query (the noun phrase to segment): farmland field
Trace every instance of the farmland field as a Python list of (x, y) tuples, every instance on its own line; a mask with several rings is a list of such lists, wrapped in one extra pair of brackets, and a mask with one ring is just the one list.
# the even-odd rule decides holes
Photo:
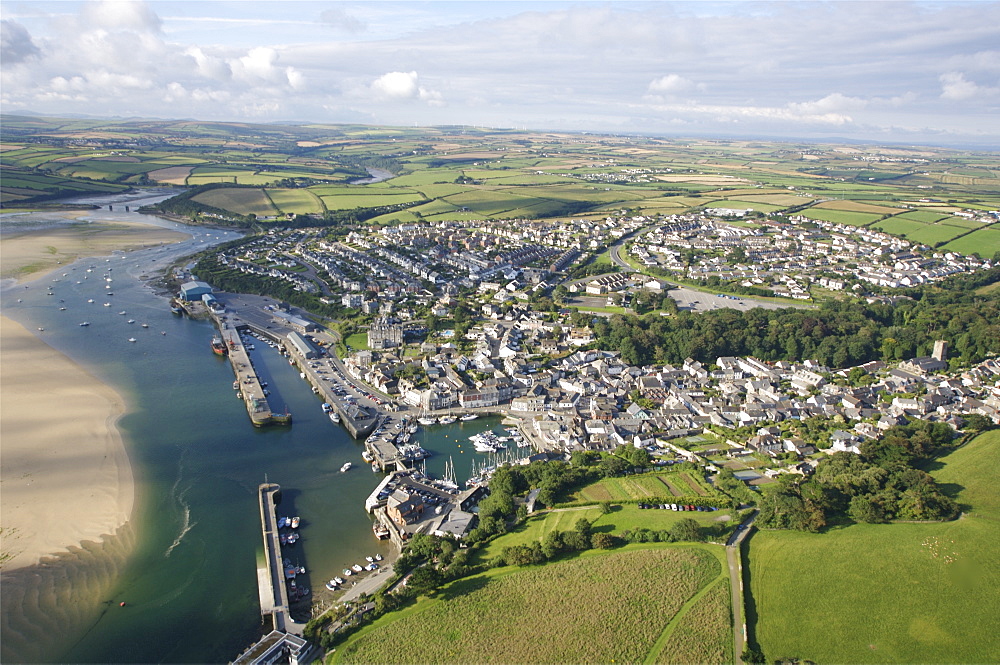
[(894, 217), (882, 221), (872, 225), (872, 228), (880, 230), (897, 236), (908, 237), (908, 235), (927, 228), (929, 225), (923, 222), (898, 217)]
[(688, 511), (679, 512), (656, 509), (639, 509), (635, 504), (624, 504), (614, 507), (610, 513), (604, 514), (595, 506), (548, 511), (530, 517), (524, 525), (490, 542), (481, 551), (479, 556), (482, 562), (500, 555), (504, 547), (541, 541), (548, 532), (556, 530), (561, 531), (572, 530), (579, 519), (585, 518), (592, 522), (595, 530), (619, 534), (624, 531), (642, 528), (657, 530), (667, 529), (681, 519), (691, 518), (703, 525), (728, 523), (732, 513), (726, 510), (708, 512)]
[(855, 226), (865, 226), (879, 219), (883, 215), (875, 213), (866, 213), (849, 211), (826, 209), (819, 209), (815, 207), (811, 207), (798, 213), (811, 219), (828, 221), (830, 222)]
[(823, 662), (854, 663), (983, 663), (1000, 661), (1000, 643), (996, 639), (996, 618), (1000, 612), (1000, 564), (996, 556), (996, 543), (1000, 541), (1000, 501), (994, 490), (1000, 450), (1000, 431), (990, 431), (942, 459), (943, 467), (930, 473), (949, 491), (954, 493), (965, 515), (954, 522), (878, 525), (858, 524), (820, 534), (766, 530), (753, 535), (748, 546), (751, 587), (758, 614), (757, 639), (768, 659), (794, 657)]
[(837, 200), (835, 201), (827, 201), (816, 204), (812, 209), (823, 209), (838, 210), (856, 212), (872, 213), (880, 215), (901, 212), (900, 208), (875, 205), (847, 200)]
[(239, 214), (255, 214), (261, 216), (271, 216), (277, 213), (268, 196), (260, 189), (242, 188), (221, 188), (207, 191), (197, 195), (192, 199), (203, 204), (227, 210)]
[(358, 192), (351, 195), (321, 196), (323, 203), (330, 210), (352, 210), (356, 208), (363, 208), (404, 204), (422, 200), (421, 195), (414, 193), (378, 193)]
[(615, 478), (607, 478), (580, 489), (573, 497), (573, 501), (641, 501), (648, 498), (659, 498), (666, 500), (672, 496), (705, 496), (710, 493), (704, 486), (689, 476), (688, 472), (667, 472)]
[(283, 213), (307, 214), (312, 213), (322, 213), (324, 209), (320, 199), (306, 189), (268, 189), (267, 193), (275, 207)]
[(964, 234), (968, 233), (968, 230), (949, 225), (939, 224), (933, 224), (909, 233), (905, 236), (908, 240), (934, 247), (940, 243), (944, 243)]
[(981, 258), (991, 258), (996, 252), (1000, 251), (1000, 228), (984, 228), (946, 244), (940, 249), (967, 254), (977, 253)]
[[(631, 547), (610, 553), (591, 552), (578, 557), (533, 568), (501, 568), (449, 584), (432, 599), (423, 599), (411, 608), (386, 615), (339, 647), (330, 659), (330, 663), (530, 663), (634, 663), (643, 661), (667, 627), (673, 627), (666, 649), (685, 624), (681, 609), (709, 584), (728, 590), (722, 560), (704, 547)], [(683, 647), (690, 653), (710, 653), (716, 640), (732, 641), (727, 619), (718, 612), (716, 595), (707, 592), (686, 609), (714, 625), (695, 630), (688, 629)]]
[(718, 580), (690, 610), (679, 619), (659, 654), (654, 654), (656, 663), (667, 665), (681, 665), (693, 663), (729, 663), (733, 661), (732, 618), (732, 609), (730, 597), (730, 586), (726, 580)]
[(927, 224), (931, 224), (948, 217), (946, 214), (927, 211), (911, 211), (897, 215), (895, 218), (915, 221)]

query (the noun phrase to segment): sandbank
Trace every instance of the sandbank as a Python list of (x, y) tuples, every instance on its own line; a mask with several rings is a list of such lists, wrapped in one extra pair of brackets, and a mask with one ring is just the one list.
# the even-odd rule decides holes
[(0, 564), (5, 571), (35, 564), (44, 556), (55, 554), (86, 541), (100, 541), (102, 536), (114, 534), (130, 517), (134, 499), (134, 484), (128, 457), (114, 421), (123, 413), (123, 402), (117, 394), (70, 359), (43, 343), (18, 323), (0, 315), (0, 442), (0, 531), (3, 537)]
[(78, 221), (74, 218), (87, 213), (62, 213), (65, 223), (38, 228), (17, 229), (18, 215), (13, 215), (5, 219), (5, 227), (0, 244), (0, 278), (6, 279), (13, 278), (20, 282), (41, 277), (81, 257), (110, 255), (114, 250), (128, 250), (182, 241), (190, 236), (184, 233), (138, 222), (101, 221), (97, 222)]

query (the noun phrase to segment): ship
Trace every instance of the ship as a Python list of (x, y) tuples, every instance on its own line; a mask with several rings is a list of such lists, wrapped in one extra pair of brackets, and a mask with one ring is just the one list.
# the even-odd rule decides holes
[(213, 352), (217, 355), (222, 356), (227, 355), (227, 348), (220, 338), (216, 336), (212, 338), (211, 344)]

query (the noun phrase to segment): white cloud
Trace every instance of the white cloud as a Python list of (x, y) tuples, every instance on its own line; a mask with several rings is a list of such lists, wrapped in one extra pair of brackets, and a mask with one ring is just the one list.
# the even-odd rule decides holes
[(962, 72), (949, 72), (939, 77), (942, 87), (941, 98), (954, 101), (965, 101), (980, 97), (987, 97), (996, 95), (1000, 92), (1000, 88), (979, 85), (973, 81), (967, 80)]
[(654, 80), (648, 85), (648, 92), (656, 94), (674, 95), (687, 92), (692, 90), (696, 87), (693, 81), (685, 77), (673, 73)]
[(862, 110), (868, 106), (868, 101), (857, 97), (849, 97), (839, 93), (833, 93), (815, 101), (789, 104), (789, 108), (796, 112), (806, 116), (811, 115), (823, 114)]
[(120, 29), (149, 32), (160, 32), (162, 23), (160, 19), (153, 11), (147, 3), (139, 0), (98, 0), (84, 5), (83, 16), (90, 24), (99, 25), (109, 30)]
[(0, 60), (7, 65), (15, 64), (40, 55), (40, 51), (33, 41), (29, 32), (20, 24), (14, 20), (0, 20)]
[(354, 16), (339, 8), (331, 8), (322, 12), (319, 17), (320, 22), (334, 28), (351, 34), (363, 32), (367, 29), (367, 25)]
[(385, 100), (399, 100), (418, 99), (434, 106), (440, 106), (444, 104), (441, 94), (435, 90), (431, 90), (419, 85), (419, 78), (416, 71), (404, 72), (394, 71), (385, 74), (373, 81), (370, 88), (377, 98)]

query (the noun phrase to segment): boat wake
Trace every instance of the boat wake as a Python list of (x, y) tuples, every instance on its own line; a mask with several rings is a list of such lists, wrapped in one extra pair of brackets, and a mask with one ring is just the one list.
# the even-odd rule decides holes
[[(198, 522), (191, 522), (191, 515), (190, 506), (185, 500), (185, 496), (190, 487), (184, 490), (177, 496), (177, 500), (183, 510), (183, 517), (181, 529), (179, 534), (165, 552), (165, 558), (169, 558), (173, 550), (180, 545), (184, 537)], [(178, 474), (178, 478), (172, 489), (172, 493), (175, 491), (180, 481), (180, 474)]]

